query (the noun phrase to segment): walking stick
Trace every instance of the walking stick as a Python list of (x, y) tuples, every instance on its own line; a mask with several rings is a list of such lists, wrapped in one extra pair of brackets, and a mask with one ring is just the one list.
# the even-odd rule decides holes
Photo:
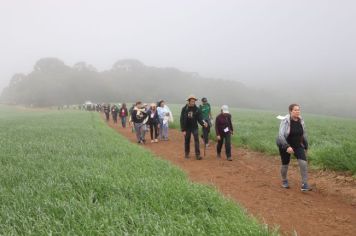
[(204, 146), (204, 152), (203, 153), (205, 159), (206, 153), (206, 146), (205, 142), (203, 142)]

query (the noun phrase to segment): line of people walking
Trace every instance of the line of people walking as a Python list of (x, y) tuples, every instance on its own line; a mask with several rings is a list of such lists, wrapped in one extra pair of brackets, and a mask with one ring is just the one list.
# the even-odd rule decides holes
[[(201, 135), (204, 145), (204, 157), (206, 148), (209, 146), (209, 137), (211, 129), (214, 125), (217, 140), (216, 151), (217, 158), (221, 159), (222, 146), (225, 146), (226, 159), (232, 162), (231, 143), (231, 137), (234, 133), (232, 118), (227, 105), (221, 106), (220, 112), (216, 117), (214, 122), (212, 118), (211, 107), (206, 98), (202, 98), (199, 107), (195, 104), (198, 100), (193, 94), (186, 99), (186, 104), (182, 107), (180, 117), (180, 125), (181, 131), (184, 137), (184, 158), (190, 159), (190, 149), (191, 137), (193, 135), (195, 159), (202, 160), (200, 149), (199, 136), (199, 124), (202, 128)], [(290, 159), (292, 154), (297, 158), (300, 169), (302, 182), (301, 187), (302, 192), (312, 190), (308, 184), (308, 170), (307, 157), (308, 143), (304, 121), (300, 114), (300, 106), (292, 103), (289, 107), (289, 114), (281, 118), (279, 133), (277, 137), (276, 143), (278, 147), (282, 163), (281, 168), (282, 187), (287, 189), (290, 187), (287, 175)], [(169, 141), (168, 137), (169, 123), (173, 122), (173, 114), (163, 99), (157, 103), (145, 104), (140, 101), (136, 102), (128, 112), (125, 103), (119, 110), (116, 106), (111, 107), (111, 112), (115, 123), (117, 123), (115, 113), (118, 113), (122, 122), (122, 127), (126, 128), (126, 117), (129, 117), (129, 122), (136, 134), (137, 142), (141, 144), (146, 143), (145, 134), (149, 130), (152, 144), (160, 141)], [(108, 121), (110, 108), (104, 107), (104, 112)]]

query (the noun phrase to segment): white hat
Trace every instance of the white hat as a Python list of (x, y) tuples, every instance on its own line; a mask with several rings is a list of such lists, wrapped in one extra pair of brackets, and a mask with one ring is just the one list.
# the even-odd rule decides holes
[(222, 112), (225, 113), (229, 113), (229, 109), (227, 105), (223, 105), (221, 108)]

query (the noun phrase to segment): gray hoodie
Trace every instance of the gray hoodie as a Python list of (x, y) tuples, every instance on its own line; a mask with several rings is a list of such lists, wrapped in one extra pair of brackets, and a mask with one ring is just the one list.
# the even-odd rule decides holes
[[(281, 121), (280, 125), (279, 132), (276, 142), (279, 147), (283, 149), (287, 149), (290, 145), (288, 144), (287, 139), (290, 133), (290, 116), (289, 114)], [(304, 120), (300, 117), (301, 124), (303, 128), (303, 144), (305, 149), (308, 149), (308, 142), (307, 135), (306, 133)]]

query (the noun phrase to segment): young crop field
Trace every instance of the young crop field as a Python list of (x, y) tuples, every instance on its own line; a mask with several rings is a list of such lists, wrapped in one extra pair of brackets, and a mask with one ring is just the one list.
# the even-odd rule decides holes
[[(317, 115), (306, 114), (302, 114), (306, 124), (310, 147), (308, 153), (308, 157), (312, 165), (316, 167), (339, 171), (348, 171), (356, 175), (356, 120), (352, 119), (341, 118)], [(232, 141), (236, 146), (245, 147), (258, 151), (265, 152), (269, 154), (278, 155), (278, 149), (275, 142), (278, 132), (280, 121), (275, 117), (278, 115), (284, 115), (288, 112), (277, 112), (241, 109), (236, 109), (232, 108), (230, 111), (232, 115), (233, 123), (235, 131)], [(169, 105), (175, 117), (175, 121), (172, 127), (179, 128), (179, 118), (182, 105)], [(220, 113), (219, 108), (213, 106), (213, 117)], [(215, 138), (215, 132), (213, 128), (211, 138)]]
[[(225, 198), (211, 187), (191, 183), (183, 172), (167, 162), (155, 157), (145, 149), (131, 143), (107, 126), (98, 113), (74, 111), (34, 111), (0, 106), (0, 235), (270, 235), (275, 233), (251, 218), (235, 203)], [(240, 111), (236, 110), (237, 133), (235, 141), (242, 143), (243, 125)], [(269, 127), (271, 130), (277, 127), (277, 122), (271, 118), (274, 123)], [(248, 141), (255, 136), (245, 136)], [(313, 140), (313, 146), (318, 144)]]

